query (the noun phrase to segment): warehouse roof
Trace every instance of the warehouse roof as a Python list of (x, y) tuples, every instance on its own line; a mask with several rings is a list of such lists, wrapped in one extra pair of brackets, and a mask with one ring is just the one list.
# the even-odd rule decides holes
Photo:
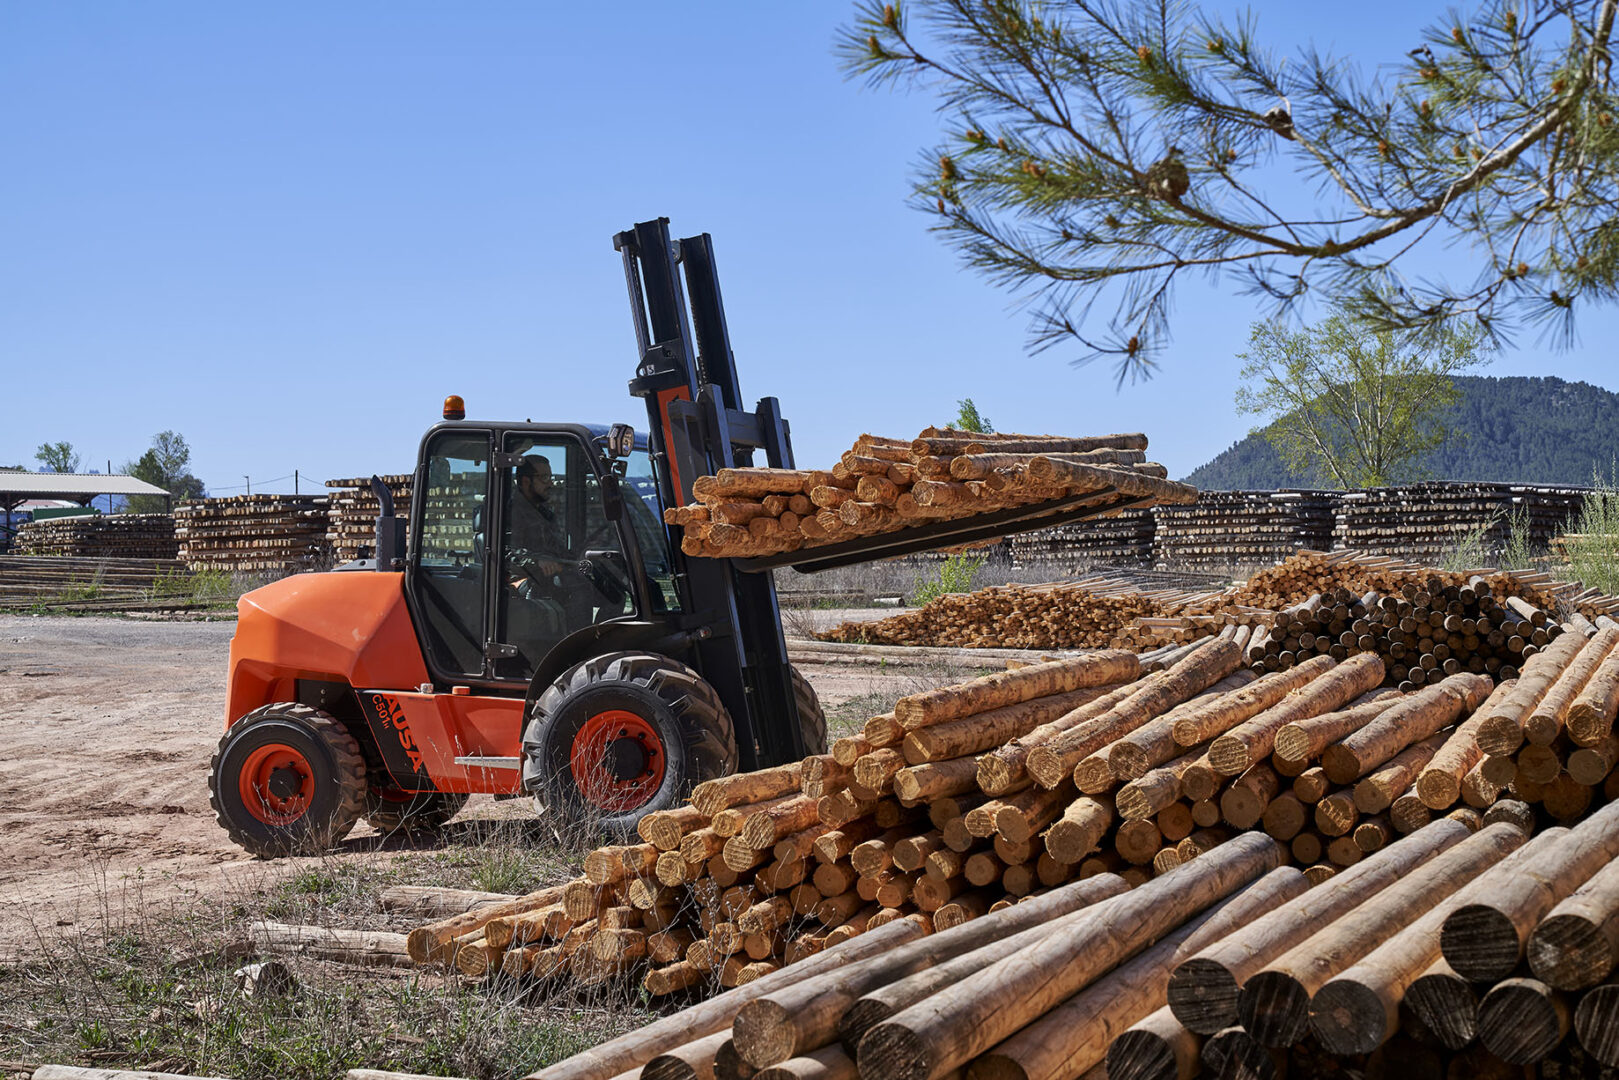
[(101, 494), (128, 495), (169, 495), (164, 489), (133, 477), (120, 475), (41, 473), (0, 471), (0, 504), (16, 502), (22, 499), (63, 499), (81, 503)]

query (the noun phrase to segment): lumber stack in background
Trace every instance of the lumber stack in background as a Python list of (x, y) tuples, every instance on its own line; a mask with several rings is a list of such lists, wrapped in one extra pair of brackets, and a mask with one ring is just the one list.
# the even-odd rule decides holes
[(1196, 501), (1187, 505), (1154, 507), (1155, 531), (1152, 556), (1155, 565), (1167, 567), (1225, 569), (1270, 565), (1302, 549), (1324, 549), (1330, 546), (1338, 493), (1304, 490), (1277, 491), (1200, 491)]
[(40, 519), (21, 523), (12, 547), (15, 554), (64, 557), (99, 557), (173, 560), (178, 552), (174, 520), (170, 514), (90, 514)]
[(1045, 569), (1055, 577), (1067, 577), (1098, 563), (1124, 567), (1148, 566), (1152, 563), (1155, 522), (1153, 509), (1126, 509), (1108, 517), (1059, 525), (1036, 531), (1016, 534), (1006, 540), (1012, 560), (1020, 567)]
[(179, 558), (191, 569), (270, 574), (283, 574), (323, 568), (331, 556), (326, 541), (328, 522), (325, 496), (263, 494), (199, 500), (179, 506), (174, 512), (175, 533), (179, 543)]
[(929, 427), (913, 441), (865, 434), (828, 470), (736, 468), (697, 478), (692, 485), (693, 504), (665, 509), (665, 522), (680, 527), (682, 548), (689, 556), (758, 557), (881, 534), (1087, 494), (1099, 508), (1126, 498), (1136, 507), (1192, 501), (1197, 493), (1191, 486), (1167, 480), (1165, 467), (1145, 461), (1146, 437), (1140, 433), (1085, 437), (987, 435)]
[[(327, 480), (329, 517), (326, 537), (336, 563), (343, 563), (370, 556), (375, 544), (375, 524), (381, 506), (370, 488), (370, 477)], [(407, 509), (411, 501), (413, 478), (410, 474), (391, 474), (380, 477), (392, 495), (397, 515), (408, 521)], [(463, 516), (470, 531), (472, 517), (469, 509)], [(468, 541), (466, 551), (471, 552), (471, 545)]]
[(1481, 562), (1495, 562), (1507, 548), (1515, 518), (1531, 549), (1544, 551), (1571, 519), (1578, 517), (1586, 489), (1538, 485), (1471, 482), (1433, 482), (1342, 493), (1333, 530), (1333, 546), (1432, 562), (1466, 546), (1476, 550)]

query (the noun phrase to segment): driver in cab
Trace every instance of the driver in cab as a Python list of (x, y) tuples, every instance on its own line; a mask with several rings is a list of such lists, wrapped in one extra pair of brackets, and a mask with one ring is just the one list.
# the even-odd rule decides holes
[(574, 565), (560, 512), (551, 499), (554, 479), (550, 462), (542, 455), (528, 455), (516, 466), (515, 479), (516, 497), (512, 500), (510, 530), (511, 570), (518, 576), (514, 582), (521, 591), (527, 592), (538, 586), (554, 583), (555, 578)]

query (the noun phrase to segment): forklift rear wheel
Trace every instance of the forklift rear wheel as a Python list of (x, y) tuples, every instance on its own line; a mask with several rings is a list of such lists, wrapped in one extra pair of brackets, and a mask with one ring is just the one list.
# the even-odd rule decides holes
[(738, 755), (732, 720), (712, 688), (693, 669), (662, 655), (640, 653), (613, 653), (590, 659), (568, 670), (538, 698), (524, 736), (524, 785), (560, 824), (628, 837), (644, 814), (677, 806), (695, 784), (734, 771)]
[(826, 720), (816, 692), (813, 687), (794, 665), (789, 664), (789, 671), (806, 755), (818, 755), (827, 753), (827, 729)]
[(406, 832), (431, 832), (442, 828), (463, 808), (469, 797), (464, 794), (429, 792), (413, 793), (390, 787), (368, 787), (365, 814), (366, 822), (379, 833)]
[(321, 853), (343, 838), (360, 818), (366, 794), (365, 764), (357, 741), (343, 724), (327, 714), (297, 703), (277, 703), (248, 713), (225, 733), (210, 763), (210, 801), (219, 823), (235, 843), (253, 855), (268, 857)]

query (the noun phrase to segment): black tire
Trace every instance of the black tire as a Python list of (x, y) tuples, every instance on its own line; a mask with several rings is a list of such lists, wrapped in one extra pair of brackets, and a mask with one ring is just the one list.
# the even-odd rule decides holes
[[(561, 828), (603, 831), (618, 837), (628, 837), (644, 814), (677, 806), (697, 783), (735, 771), (738, 755), (733, 723), (714, 689), (688, 666), (661, 655), (625, 652), (606, 654), (573, 666), (544, 691), (533, 706), (524, 738), (523, 783)], [(604, 766), (610, 761), (623, 777), (609, 775)], [(585, 739), (576, 771), (575, 750), (581, 739)], [(597, 783), (579, 784), (580, 775)]]
[[(235, 843), (253, 855), (264, 857), (316, 854), (326, 851), (348, 834), (363, 812), (367, 790), (365, 765), (358, 742), (343, 724), (324, 712), (297, 703), (277, 703), (255, 710), (228, 728), (210, 762), (210, 801), (218, 821)], [(259, 784), (255, 778), (268, 769), (269, 784)], [(274, 768), (277, 757), (289, 763)]]
[(437, 831), (450, 821), (465, 805), (468, 799), (467, 794), (447, 793), (409, 793), (390, 787), (384, 788), (368, 787), (364, 817), (368, 824), (379, 833), (387, 834), (399, 831), (414, 833)]
[(827, 726), (824, 712), (813, 687), (794, 665), (788, 665), (806, 755), (826, 754), (827, 750)]

